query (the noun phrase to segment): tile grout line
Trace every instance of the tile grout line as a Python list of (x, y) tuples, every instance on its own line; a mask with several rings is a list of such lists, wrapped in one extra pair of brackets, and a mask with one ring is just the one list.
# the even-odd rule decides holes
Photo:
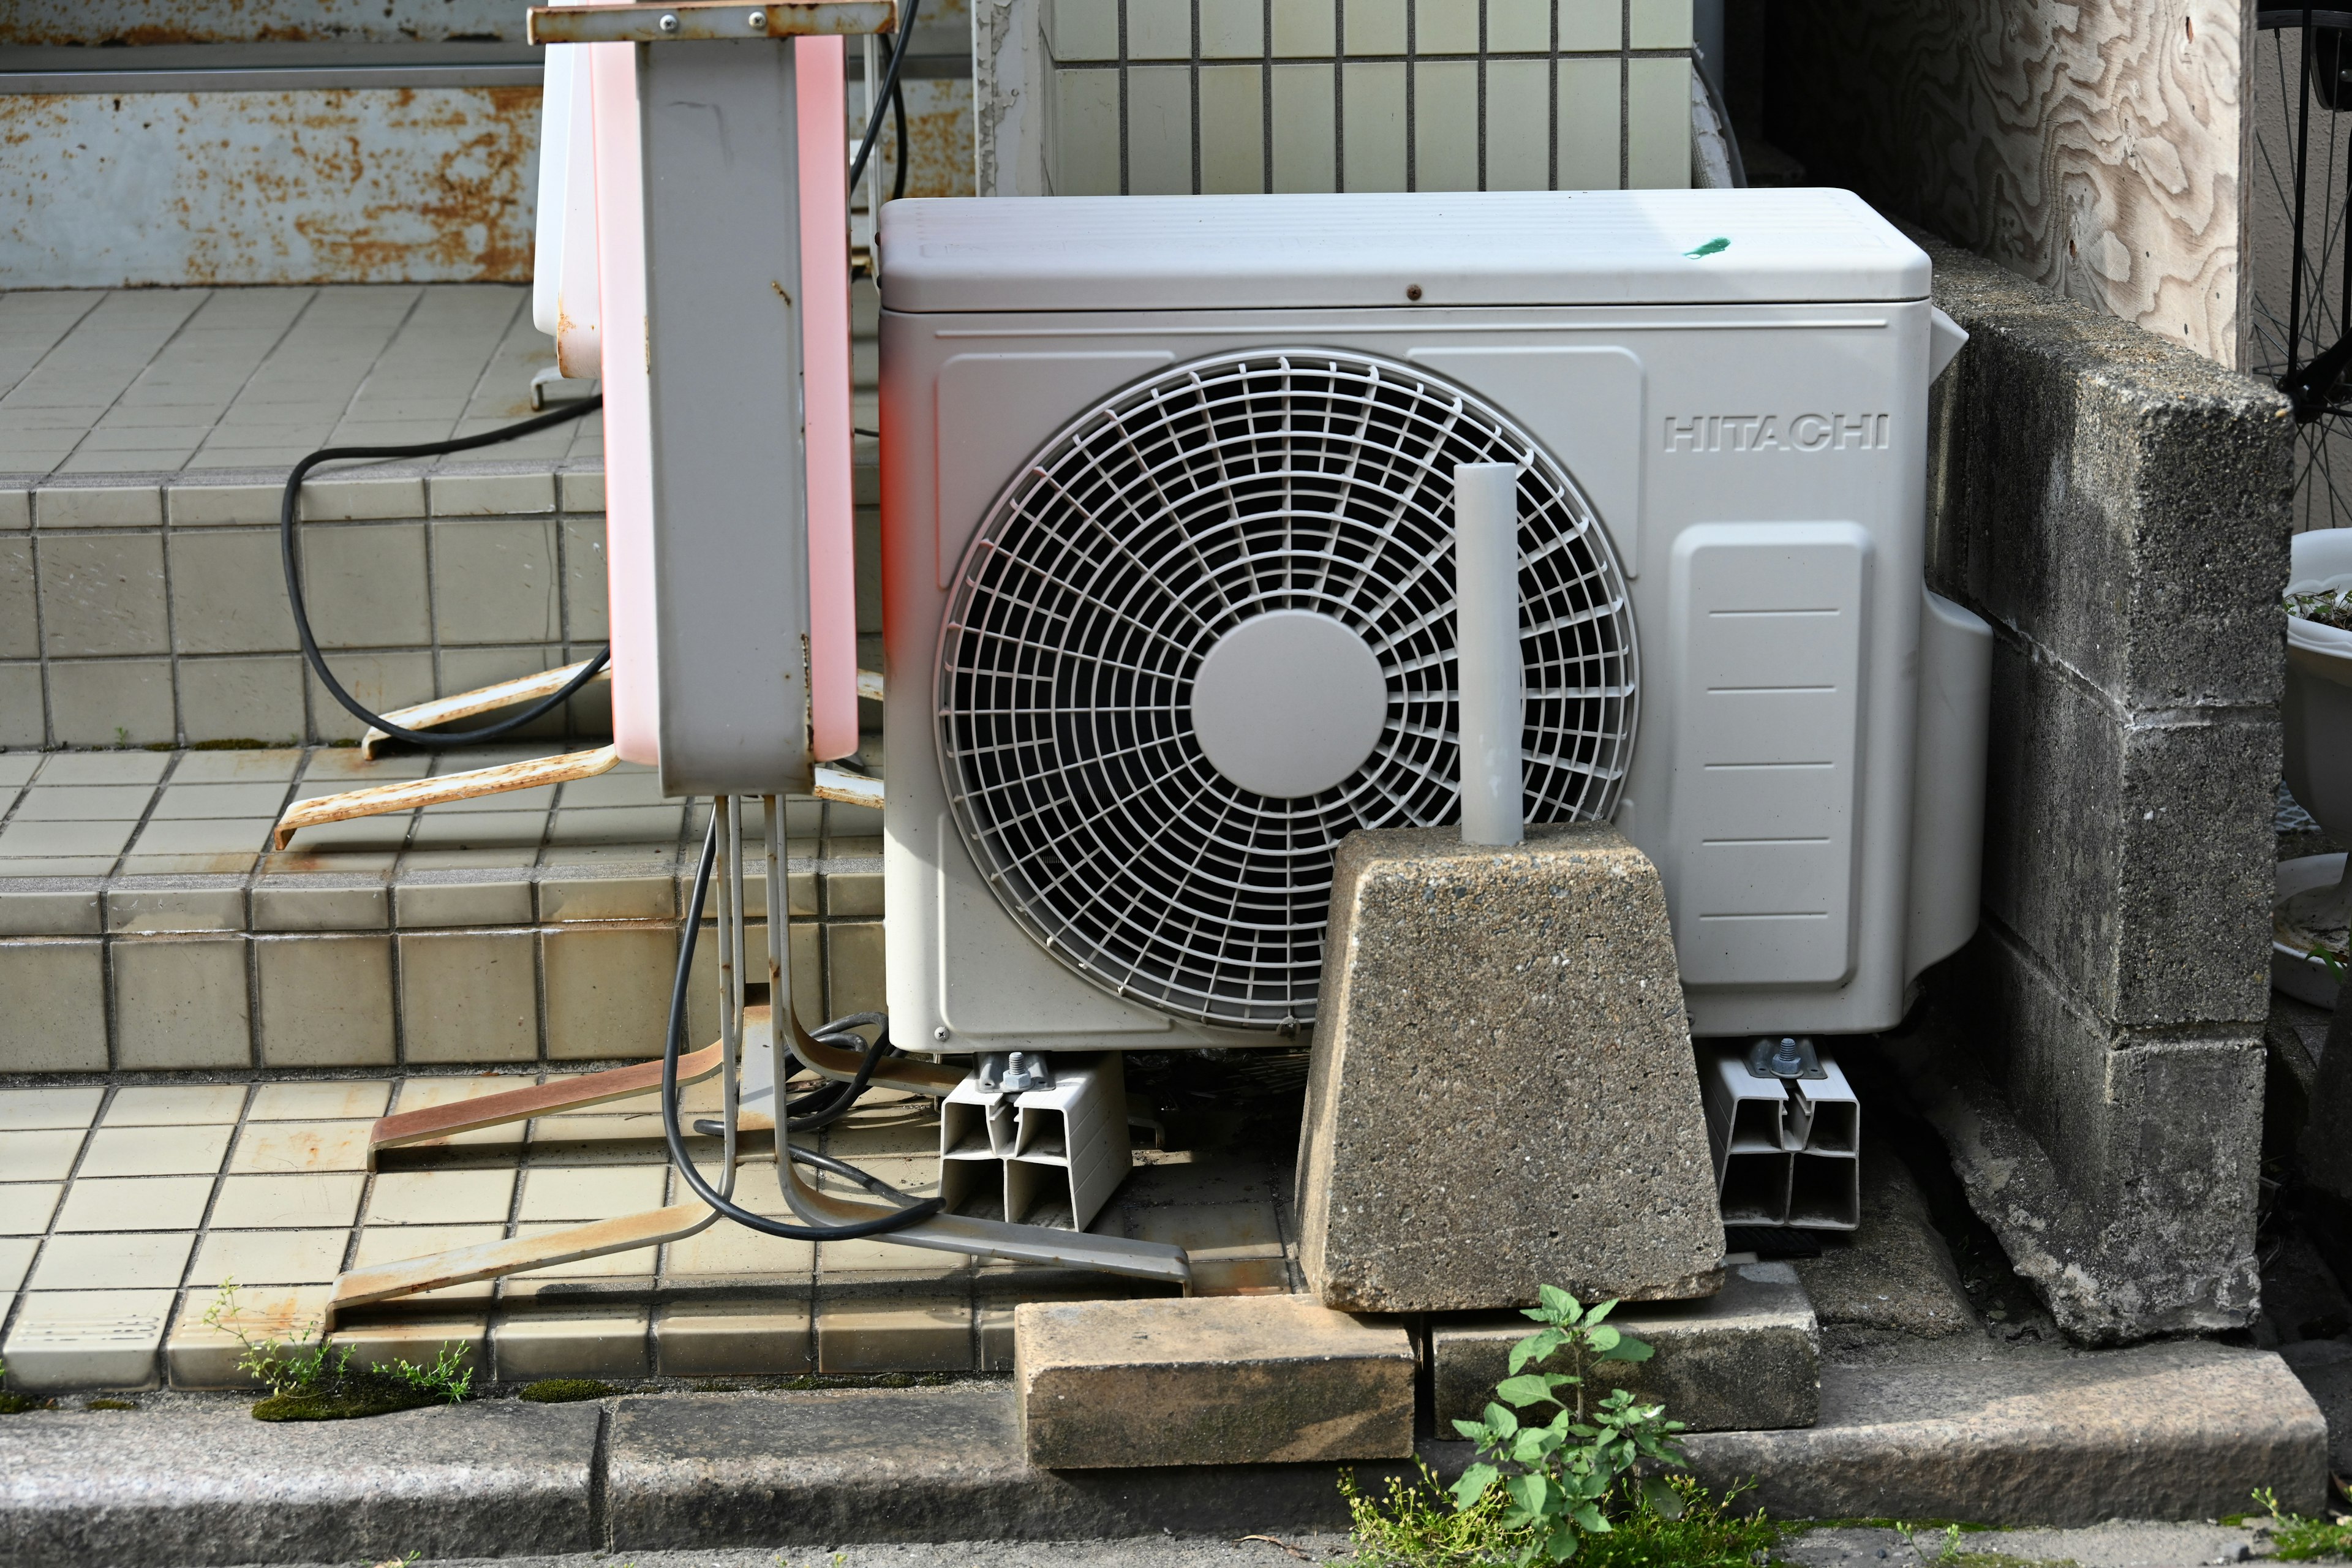
[(5, 1322), (0, 1322), (0, 1348), (21, 1322), (34, 1291), (39, 1267), (55, 1235), (71, 1188), (89, 1152), (95, 1132), (104, 1121), (119, 1089), (115, 1084), (103, 1084), (100, 1100), (59, 1185), (58, 1202), (27, 1264), (22, 1284), (18, 1289)]
[[(117, 934), (111, 930), (112, 919), (111, 902), (121, 867), (149, 822), (165, 787), (185, 753), (174, 751), (153, 784), (143, 810), (103, 878), (104, 886), (99, 891), (101, 970), (101, 997), (110, 1072), (123, 1071), (121, 1059), (121, 1018), (116, 972)], [(252, 1058), (251, 1024), (248, 1017), (247, 1059)]]

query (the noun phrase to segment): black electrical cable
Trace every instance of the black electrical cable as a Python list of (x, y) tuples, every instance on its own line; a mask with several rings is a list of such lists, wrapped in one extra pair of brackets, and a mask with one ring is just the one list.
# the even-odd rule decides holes
[[(861, 178), (882, 124), (883, 116), (898, 95), (899, 74), (907, 55), (921, 0), (910, 0), (898, 31), (881, 92), (873, 96), (870, 115), (850, 171), (848, 184), (853, 194)], [(901, 131), (901, 163), (904, 160), (904, 134)]]
[(722, 1215), (756, 1231), (785, 1238), (822, 1242), (854, 1239), (901, 1230), (941, 1212), (943, 1199), (909, 1200), (902, 1194), (892, 1194), (908, 1205), (895, 1213), (845, 1226), (795, 1226), (755, 1214), (734, 1204), (713, 1189), (697, 1168), (686, 1148), (680, 1122), (677, 1084), (689, 977), (699, 924), (717, 854), (719, 814), (715, 809), (698, 866), (679, 952), (667, 1028), (662, 1075), (662, 1112), (667, 1148), (683, 1180), (700, 1200)]
[(602, 407), (601, 395), (552, 412), (476, 436), (410, 446), (331, 447), (310, 453), (295, 465), (285, 486), (280, 508), (281, 555), (289, 601), (305, 660), (330, 694), (351, 714), (388, 736), (424, 747), (447, 749), (495, 739), (508, 734), (551, 711), (583, 688), (609, 662), (610, 647), (601, 650), (562, 688), (519, 714), (492, 724), (465, 731), (414, 731), (371, 711), (354, 699), (328, 668), (310, 626), (301, 585), (296, 540), (300, 484), (316, 465), (332, 460), (398, 458), (440, 456), (499, 443), (585, 416)]
[(896, 155), (891, 200), (902, 199), (906, 194), (908, 176), (910, 146), (907, 114), (902, 83), (898, 79), (895, 65), (898, 49), (892, 46), (891, 99), (896, 135)]

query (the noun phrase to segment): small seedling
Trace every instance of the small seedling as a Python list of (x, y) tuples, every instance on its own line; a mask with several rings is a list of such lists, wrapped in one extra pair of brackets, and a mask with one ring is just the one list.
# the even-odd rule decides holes
[(403, 1359), (354, 1368), (354, 1348), (330, 1346), (320, 1321), (306, 1323), (294, 1342), (270, 1336), (256, 1341), (237, 1323), (236, 1288), (232, 1279), (223, 1283), (202, 1320), (205, 1325), (233, 1337), (245, 1348), (236, 1367), (270, 1389), (271, 1394), (253, 1406), (255, 1417), (266, 1420), (321, 1420), (352, 1418), (465, 1400), (471, 1391), (471, 1371), (464, 1365), (468, 1349), (460, 1343), (443, 1342), (432, 1363), (420, 1367)]
[(2339, 1558), (2352, 1554), (2352, 1516), (2337, 1515), (2331, 1520), (2296, 1514), (2281, 1507), (2273, 1488), (2263, 1488), (2252, 1494), (2254, 1500), (2270, 1514), (2269, 1531), (2273, 1543), (2273, 1557), (2287, 1561), (2301, 1561), (2321, 1558)]

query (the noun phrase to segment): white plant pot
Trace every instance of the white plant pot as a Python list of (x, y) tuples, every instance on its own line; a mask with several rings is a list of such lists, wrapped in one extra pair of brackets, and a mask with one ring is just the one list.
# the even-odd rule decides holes
[[(2289, 616), (2283, 720), (2285, 783), (2296, 800), (2330, 836), (2352, 840), (2352, 633)], [(2273, 981), (2282, 991), (2315, 1005), (2334, 1007), (2338, 988), (2324, 964), (2308, 952), (2315, 937), (2342, 952), (2352, 920), (2352, 885), (2345, 879), (2345, 855), (2304, 858), (2279, 866), (2274, 905)], [(2290, 593), (2303, 594), (2352, 587), (2352, 529), (2315, 531), (2295, 536), (2292, 542)]]

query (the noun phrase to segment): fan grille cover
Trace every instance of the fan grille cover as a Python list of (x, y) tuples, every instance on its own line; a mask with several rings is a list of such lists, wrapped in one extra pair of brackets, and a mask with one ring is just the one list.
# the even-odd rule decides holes
[[(1458, 818), (1452, 509), (1453, 468), (1466, 461), (1519, 464), (1521, 639), (1527, 694), (1523, 751), (1529, 821), (1603, 817), (1613, 810), (1635, 731), (1636, 648), (1625, 583), (1591, 510), (1554, 459), (1502, 414), (1460, 388), (1412, 367), (1358, 353), (1299, 348), (1218, 355), (1173, 368), (1123, 390), (1049, 440), (1001, 494), (969, 548), (947, 610), (936, 691), (940, 754), (950, 811), (992, 892), (1026, 932), (1100, 988), (1186, 1019), (1234, 1028), (1293, 1029), (1313, 1019), (1335, 848), (1351, 830), (1444, 824)], [(1387, 724), (1355, 773), (1310, 796), (1255, 795), (1219, 773), (1192, 731), (1192, 685), (1202, 658), (1228, 631), (1258, 614), (1303, 608), (1350, 626), (1376, 654), (1387, 685)]]

